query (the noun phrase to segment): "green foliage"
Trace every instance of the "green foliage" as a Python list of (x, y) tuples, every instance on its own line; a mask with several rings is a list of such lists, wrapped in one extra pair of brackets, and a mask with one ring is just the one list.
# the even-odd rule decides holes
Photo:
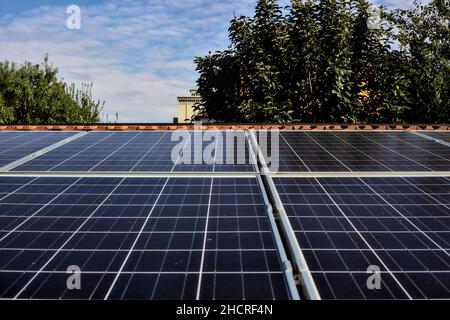
[(69, 123), (91, 123), (99, 121), (99, 113), (103, 105), (99, 101), (95, 102), (92, 98), (91, 91), (93, 85), (83, 85), (81, 89), (77, 90), (74, 85), (68, 86), (57, 78), (58, 70), (50, 65), (49, 66), (48, 57), (45, 57), (43, 65), (37, 65), (27, 62), (20, 66), (9, 62), (0, 62), (0, 123), (36, 124)]
[(241, 120), (238, 107), (240, 103), (239, 70), (235, 56), (229, 52), (225, 51), (211, 54), (203, 58), (196, 58), (195, 62), (200, 75), (198, 81), (198, 93), (203, 97), (202, 101), (208, 101), (208, 108), (207, 112), (204, 105), (200, 104), (194, 107), (199, 113), (199, 117), (208, 117), (212, 119), (227, 119), (230, 123)]
[(404, 10), (396, 10), (392, 16), (392, 21), (400, 30), (396, 38), (402, 46), (402, 54), (408, 58), (406, 62), (408, 67), (406, 71), (407, 85), (407, 92), (410, 103), (410, 112), (405, 119), (411, 122), (420, 122), (424, 119), (432, 119), (436, 122), (448, 122), (450, 118), (450, 6), (450, 0), (433, 0), (427, 6), (415, 1), (414, 9)]
[(235, 17), (231, 22), (229, 30), (230, 44), (228, 49), (195, 60), (199, 74), (198, 89), (204, 101), (196, 107), (201, 117), (224, 122), (345, 122), (349, 123), (362, 122), (448, 122), (450, 118), (450, 27), (450, 0), (434, 0), (425, 6), (417, 2), (414, 9), (389, 11), (384, 7), (377, 8), (380, 16), (376, 24), (369, 25), (373, 18), (372, 7), (367, 0), (292, 0), (285, 16), (275, 0), (258, 0), (254, 17)]

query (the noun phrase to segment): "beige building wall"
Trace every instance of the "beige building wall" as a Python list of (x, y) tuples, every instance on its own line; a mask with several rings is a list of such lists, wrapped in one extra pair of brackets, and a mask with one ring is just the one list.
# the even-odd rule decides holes
[(195, 113), (193, 108), (195, 104), (201, 101), (201, 97), (198, 94), (196, 90), (191, 89), (190, 92), (190, 96), (187, 96), (177, 97), (178, 119), (178, 123), (190, 123), (192, 118), (193, 117)]

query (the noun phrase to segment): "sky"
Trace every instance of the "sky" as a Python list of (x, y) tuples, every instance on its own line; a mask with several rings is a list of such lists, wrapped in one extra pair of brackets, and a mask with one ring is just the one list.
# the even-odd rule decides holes
[[(102, 116), (104, 121), (107, 113), (111, 120), (117, 111), (120, 122), (171, 122), (176, 115), (176, 96), (187, 95), (190, 88), (195, 88), (196, 75), (193, 57), (206, 55), (210, 51), (225, 49), (228, 44), (228, 26), (233, 15), (252, 15), (256, 0), (42, 0), (0, 0), (0, 60), (41, 63), (47, 53), (50, 61), (59, 68), (61, 78), (70, 83), (93, 83), (93, 96), (106, 102)], [(73, 3), (81, 8), (81, 29), (68, 29), (66, 23), (70, 15), (65, 11)], [(376, 0), (375, 3), (398, 7), (409, 7), (413, 0)], [(281, 5), (286, 5), (289, 0), (279, 0)]]

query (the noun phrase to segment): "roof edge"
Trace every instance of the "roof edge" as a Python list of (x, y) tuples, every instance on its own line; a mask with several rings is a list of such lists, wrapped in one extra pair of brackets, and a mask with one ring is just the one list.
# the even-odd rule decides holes
[[(277, 130), (322, 131), (326, 130), (359, 131), (394, 131), (392, 130), (401, 131), (413, 130), (426, 131), (450, 131), (450, 125), (446, 124), (328, 124), (306, 123), (273, 124), (263, 123), (241, 124), (211, 123), (205, 123), (195, 126), (196, 129), (209, 130), (242, 130), (246, 129), (263, 130)], [(134, 131), (183, 130), (194, 130), (194, 124), (174, 124), (168, 123), (148, 124), (124, 123), (122, 124), (50, 124), (28, 125), (16, 124), (0, 125), (0, 131)]]

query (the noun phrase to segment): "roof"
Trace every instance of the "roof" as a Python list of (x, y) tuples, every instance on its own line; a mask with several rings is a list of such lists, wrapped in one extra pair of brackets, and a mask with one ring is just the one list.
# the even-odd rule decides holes
[[(278, 124), (213, 124), (201, 124), (201, 130), (243, 130), (247, 129), (264, 130), (314, 130), (318, 131), (325, 130), (343, 130), (347, 131), (362, 130), (416, 130), (439, 131), (450, 131), (450, 125), (444, 124), (314, 124), (300, 123)], [(64, 124), (23, 125), (22, 124), (0, 125), (0, 131), (100, 131), (140, 131), (175, 130), (194, 130), (194, 124), (173, 124), (169, 123), (125, 124), (74, 124), (70, 125)], [(200, 125), (195, 128), (199, 129)]]

